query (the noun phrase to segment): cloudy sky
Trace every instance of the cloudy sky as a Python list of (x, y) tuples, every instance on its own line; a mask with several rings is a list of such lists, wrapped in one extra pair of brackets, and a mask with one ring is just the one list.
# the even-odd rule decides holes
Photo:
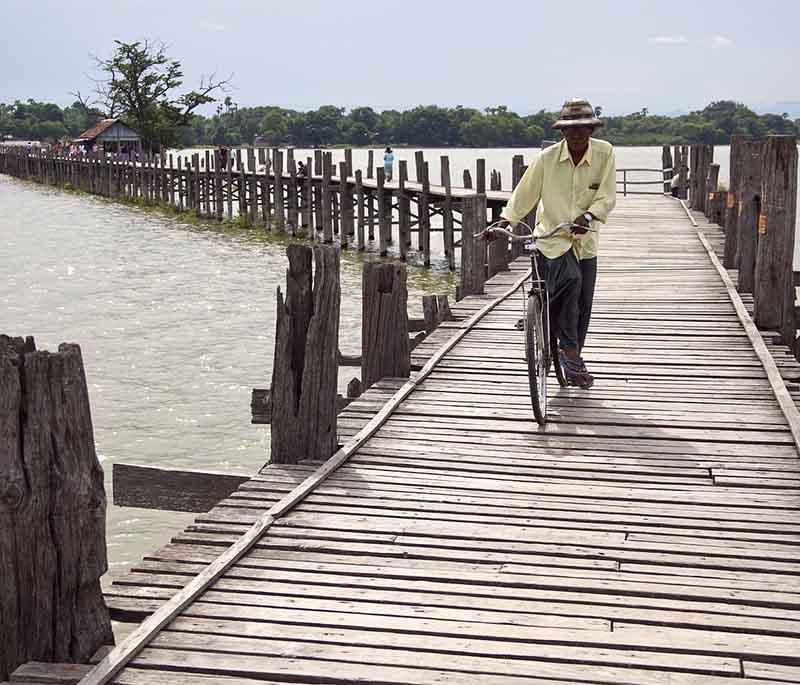
[(183, 62), (188, 84), (194, 86), (204, 73), (233, 74), (232, 98), (241, 105), (271, 104), (307, 110), (323, 104), (405, 109), (421, 104), (483, 107), (504, 104), (519, 112), (557, 108), (565, 97), (583, 95), (608, 113), (623, 114), (646, 107), (653, 113), (674, 113), (699, 108), (716, 99), (736, 99), (760, 110), (789, 111), (800, 117), (800, 88), (798, 84), (800, 3), (795, 0), (761, 0), (747, 11), (731, 1), (569, 0), (563, 2), (519, 0), (235, 0), (107, 0), (103, 3), (83, 0), (1, 0), (0, 5), (0, 102), (31, 98), (69, 104), (71, 90), (91, 91), (92, 55), (110, 56), (115, 39), (130, 41), (146, 37), (167, 43), (171, 56)]

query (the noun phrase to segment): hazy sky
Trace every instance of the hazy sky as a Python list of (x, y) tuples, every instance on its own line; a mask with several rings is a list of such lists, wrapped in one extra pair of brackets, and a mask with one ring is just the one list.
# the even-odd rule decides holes
[(323, 104), (405, 109), (421, 104), (485, 107), (503, 103), (520, 112), (558, 108), (565, 97), (583, 95), (609, 113), (621, 114), (648, 107), (651, 112), (671, 113), (699, 108), (716, 99), (736, 99), (758, 109), (800, 111), (798, 82), (800, 1), (760, 0), (744, 9), (728, 0), (616, 1), (408, 0), (283, 0), (227, 0), (108, 0), (101, 2), (50, 0), (0, 0), (0, 102), (31, 98), (69, 104), (71, 90), (91, 91), (92, 55), (110, 56), (114, 39), (129, 41), (147, 37), (168, 43), (170, 55), (183, 62), (188, 85), (194, 86), (203, 73), (233, 74), (232, 98), (241, 105), (271, 104), (307, 110)]

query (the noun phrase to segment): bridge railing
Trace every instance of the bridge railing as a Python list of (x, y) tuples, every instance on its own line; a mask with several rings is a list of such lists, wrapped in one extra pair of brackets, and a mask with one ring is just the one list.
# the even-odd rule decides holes
[[(617, 192), (620, 192), (620, 185), (623, 196), (632, 195), (663, 195), (665, 184), (665, 172), (671, 172), (671, 169), (639, 168), (620, 168), (616, 170), (617, 172)], [(651, 180), (649, 179), (643, 180), (639, 177), (634, 177), (634, 179), (629, 179), (628, 174), (637, 174), (648, 173), (658, 174), (660, 178)], [(660, 190), (629, 190), (627, 186), (654, 186), (658, 186)]]

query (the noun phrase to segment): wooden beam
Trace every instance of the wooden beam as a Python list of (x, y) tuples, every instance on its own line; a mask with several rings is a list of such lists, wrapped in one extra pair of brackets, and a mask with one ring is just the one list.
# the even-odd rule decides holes
[(114, 505), (150, 509), (202, 513), (208, 511), (219, 502), (229, 496), (243, 483), (250, 479), (248, 475), (219, 472), (179, 470), (134, 464), (114, 463), (112, 473)]

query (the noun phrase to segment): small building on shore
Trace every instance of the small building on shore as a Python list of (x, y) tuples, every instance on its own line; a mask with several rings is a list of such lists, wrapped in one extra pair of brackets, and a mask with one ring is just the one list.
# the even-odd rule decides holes
[(123, 154), (141, 151), (141, 138), (138, 133), (116, 118), (102, 120), (81, 134), (74, 142), (90, 151), (96, 143), (98, 149), (108, 153)]

